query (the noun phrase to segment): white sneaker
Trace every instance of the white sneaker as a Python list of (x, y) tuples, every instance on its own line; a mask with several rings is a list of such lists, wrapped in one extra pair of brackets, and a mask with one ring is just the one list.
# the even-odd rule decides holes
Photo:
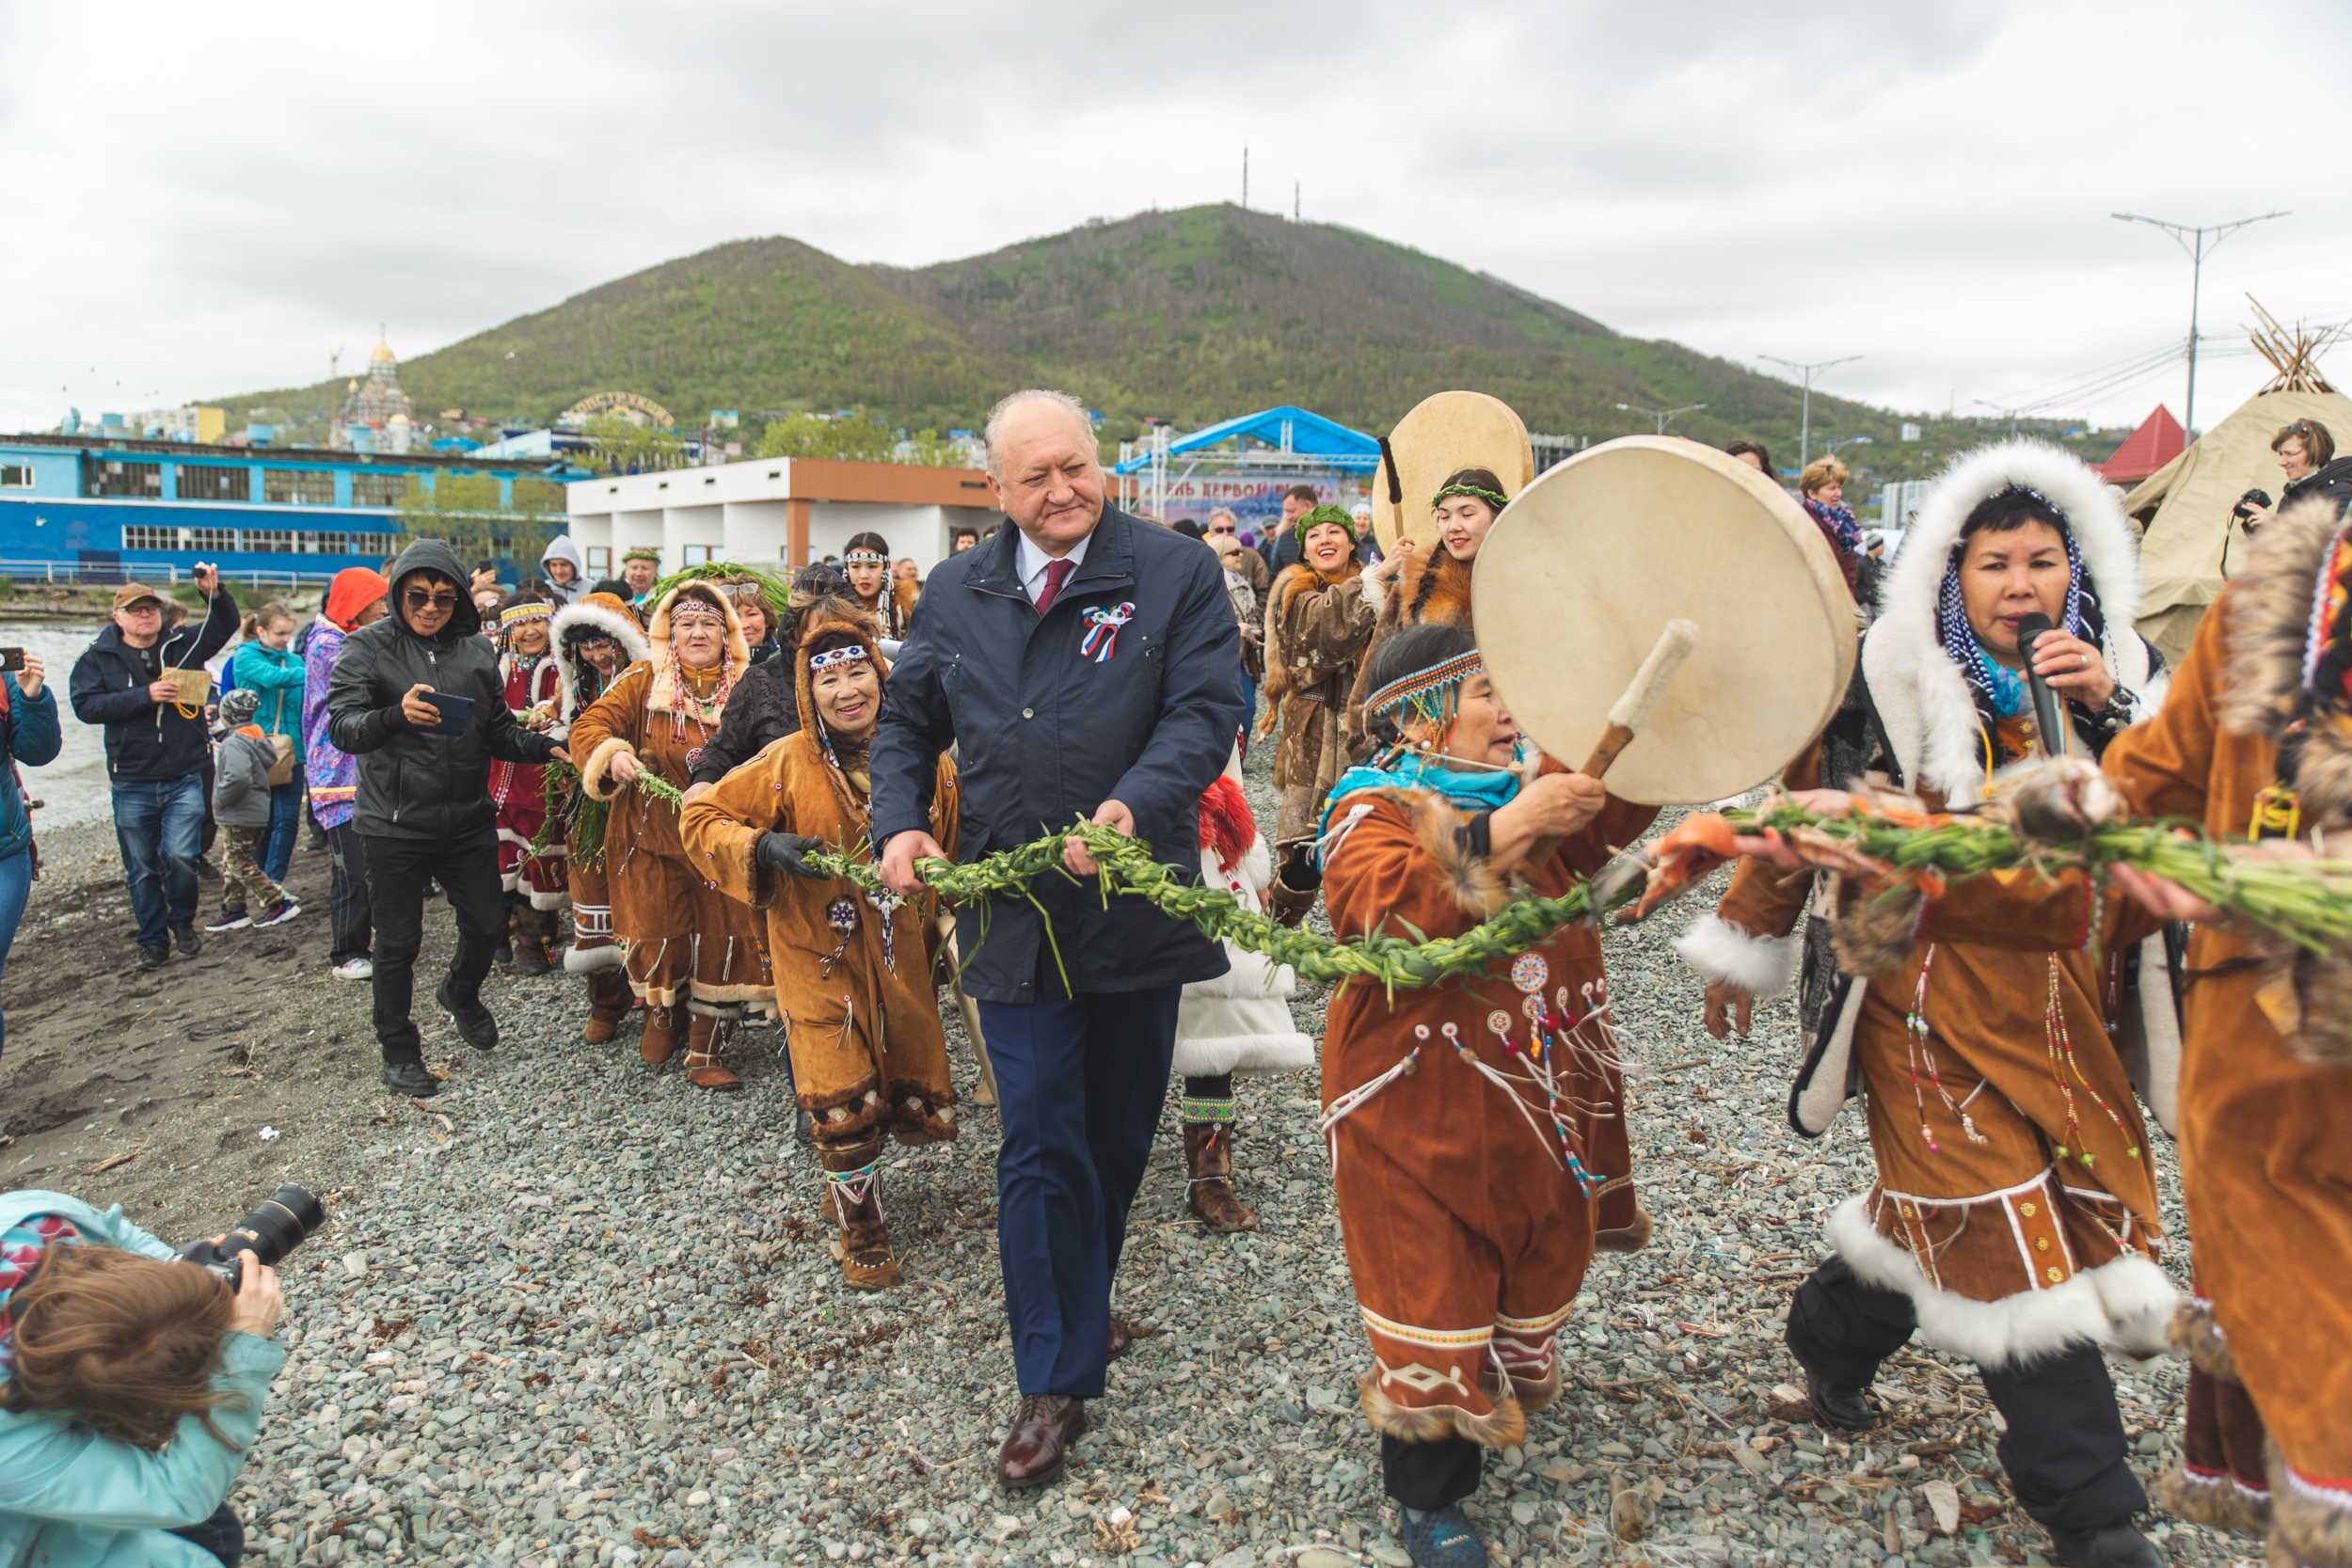
[(369, 980), (373, 978), (373, 969), (372, 959), (364, 957), (351, 959), (334, 967), (332, 974), (334, 978), (342, 980)]

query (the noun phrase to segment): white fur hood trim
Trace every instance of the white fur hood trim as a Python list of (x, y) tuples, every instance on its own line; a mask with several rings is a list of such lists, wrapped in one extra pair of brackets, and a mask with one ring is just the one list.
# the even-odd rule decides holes
[(567, 720), (577, 717), (579, 680), (571, 651), (565, 646), (564, 634), (568, 628), (589, 626), (619, 643), (625, 655), (615, 672), (650, 658), (650, 644), (637, 620), (596, 604), (576, 603), (557, 610), (550, 623), (550, 640), (562, 679), (563, 715)]
[(2096, 1344), (2144, 1358), (2168, 1350), (2165, 1326), (2181, 1294), (2159, 1266), (2142, 1256), (2122, 1257), (2047, 1289), (2032, 1289), (1992, 1302), (1974, 1300), (1931, 1285), (1909, 1251), (1881, 1235), (1868, 1215), (1866, 1196), (1856, 1196), (1838, 1206), (1827, 1227), (1833, 1244), (1856, 1275), (1870, 1283), (1905, 1292), (1915, 1303), (1921, 1336), (1931, 1345), (1971, 1357), (1988, 1369), (2028, 1363), (2078, 1343)]
[(2039, 491), (2064, 512), (2080, 551), (2104, 620), (2106, 662), (2111, 674), (2151, 709), (2162, 689), (2152, 686), (2147, 646), (2136, 630), (2141, 596), (2137, 536), (2105, 483), (2074, 456), (2043, 442), (2021, 439), (2000, 443), (1960, 457), (1947, 468), (1904, 539), (1882, 590), (1880, 614), (1863, 640), (1862, 664), (1870, 694), (1908, 784), (1933, 788), (1954, 806), (1979, 800), (1986, 780), (1980, 727), (1967, 684), (1936, 636), (1936, 607), (1947, 561), (1968, 514), (1985, 498), (2016, 484)]
[(1759, 1002), (1778, 996), (1795, 978), (1802, 954), (1801, 941), (1794, 935), (1773, 938), (1752, 937), (1743, 927), (1711, 913), (1700, 916), (1672, 945), (1692, 970), (1709, 983), (1729, 983)]

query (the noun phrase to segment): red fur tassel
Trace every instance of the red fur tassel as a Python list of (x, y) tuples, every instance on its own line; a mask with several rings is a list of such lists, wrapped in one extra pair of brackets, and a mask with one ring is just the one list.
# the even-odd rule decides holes
[(1216, 853), (1220, 870), (1229, 873), (1246, 857), (1258, 833), (1254, 817), (1238, 783), (1227, 775), (1219, 775), (1205, 791), (1200, 803), (1199, 833), (1200, 848)]

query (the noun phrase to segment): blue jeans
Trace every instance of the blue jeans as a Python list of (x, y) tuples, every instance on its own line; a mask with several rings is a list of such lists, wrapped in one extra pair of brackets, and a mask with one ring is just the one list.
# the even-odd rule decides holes
[(1182, 986), (1089, 995), (1022, 1005), (978, 1004), (998, 1089), (1000, 1126), (998, 1230), (1008, 1316), (1020, 1392), (1097, 1399), (1104, 1393), (1110, 1295), (1132, 1203), (1142, 1178), (1166, 1097)]
[(272, 815), (269, 832), (261, 859), (262, 867), (273, 882), (283, 884), (302, 822), (306, 788), (302, 765), (296, 761), (289, 783), (271, 789)]
[[(31, 856), (28, 848), (0, 860), (0, 970), (4, 970), (7, 958), (28, 901), (31, 882)], [(0, 1016), (0, 1049), (5, 1049), (6, 1032), (5, 1018)]]
[(169, 927), (194, 921), (199, 894), (196, 867), (205, 806), (200, 774), (191, 774), (172, 781), (117, 782), (112, 788), (113, 813), (140, 946), (160, 949), (169, 945)]

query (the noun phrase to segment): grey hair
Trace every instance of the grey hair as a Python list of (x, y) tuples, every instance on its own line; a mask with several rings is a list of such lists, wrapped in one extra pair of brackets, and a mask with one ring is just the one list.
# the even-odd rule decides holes
[(1219, 517), (1223, 517), (1232, 520), (1238, 529), (1239, 519), (1236, 514), (1230, 507), (1220, 506), (1213, 509), (1209, 515), (1209, 521), (1213, 522)]
[(999, 464), (999, 435), (1004, 420), (1016, 410), (1034, 403), (1044, 402), (1057, 405), (1068, 413), (1092, 437), (1093, 422), (1084, 404), (1069, 393), (1056, 389), (1029, 388), (1010, 393), (993, 405), (984, 421), (983, 436), (987, 472), (1002, 479)]

